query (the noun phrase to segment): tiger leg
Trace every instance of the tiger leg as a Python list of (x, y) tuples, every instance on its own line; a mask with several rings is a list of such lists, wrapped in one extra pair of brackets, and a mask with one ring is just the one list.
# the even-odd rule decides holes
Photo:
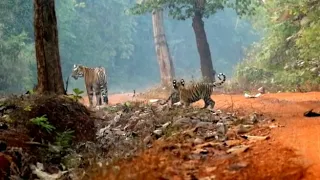
[(103, 99), (104, 103), (108, 104), (108, 91), (107, 87), (105, 87), (102, 95), (103, 97)]
[(210, 98), (212, 97), (206, 97), (208, 98), (204, 98), (205, 107), (204, 105), (203, 109), (204, 109), (208, 107), (209, 106), (213, 109), (215, 105), (215, 101)]
[(88, 96), (89, 102), (89, 106), (92, 107), (93, 103), (92, 98), (93, 100), (93, 87), (91, 86), (86, 86)]
[(102, 104), (101, 93), (100, 89), (97, 89), (95, 93), (96, 99), (96, 104), (99, 106), (103, 105)]

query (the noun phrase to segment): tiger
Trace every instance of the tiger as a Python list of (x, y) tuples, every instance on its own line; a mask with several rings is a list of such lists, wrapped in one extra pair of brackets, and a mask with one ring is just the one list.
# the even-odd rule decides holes
[[(167, 103), (171, 100), (170, 106), (171, 105), (172, 105), (180, 101), (180, 96), (179, 91), (177, 85), (177, 81), (174, 79), (172, 83), (173, 88), (172, 92), (165, 102), (159, 104), (162, 105), (163, 105)], [(181, 85), (184, 86), (185, 84), (184, 79), (182, 83), (181, 81)]]
[(88, 67), (78, 64), (74, 64), (71, 77), (72, 76), (76, 81), (79, 77), (84, 77), (84, 79), (88, 96), (90, 105), (91, 108), (93, 104), (92, 100), (93, 96), (93, 89), (95, 92), (96, 98), (96, 102), (98, 105), (102, 105), (101, 96), (102, 95), (104, 103), (108, 104), (108, 98), (107, 77), (106, 73), (105, 68), (100, 66), (98, 67), (92, 68)]
[(187, 87), (185, 87), (184, 83), (185, 83), (183, 79), (180, 80), (180, 82), (176, 83), (177, 88), (179, 91), (180, 95), (180, 99), (179, 103), (185, 107), (187, 107), (191, 104), (203, 98), (205, 105), (203, 108), (204, 109), (208, 107), (210, 105), (212, 109), (213, 109), (215, 105), (215, 101), (211, 99), (211, 95), (213, 91), (213, 87), (216, 87), (221, 85), (225, 82), (226, 78), (226, 77), (223, 73), (219, 73), (218, 76), (219, 82), (208, 83), (204, 82), (200, 82), (192, 84), (191, 84)]

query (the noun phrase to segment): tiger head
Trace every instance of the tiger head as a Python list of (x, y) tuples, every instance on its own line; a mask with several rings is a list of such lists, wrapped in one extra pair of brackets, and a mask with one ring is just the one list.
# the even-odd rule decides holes
[(72, 75), (71, 75), (76, 81), (79, 77), (83, 77), (84, 75), (83, 69), (82, 65), (74, 64), (72, 72)]
[(174, 79), (172, 83), (173, 83), (173, 88), (175, 89), (179, 89), (180, 87), (184, 87), (185, 86), (185, 82), (184, 79), (182, 79), (178, 82)]

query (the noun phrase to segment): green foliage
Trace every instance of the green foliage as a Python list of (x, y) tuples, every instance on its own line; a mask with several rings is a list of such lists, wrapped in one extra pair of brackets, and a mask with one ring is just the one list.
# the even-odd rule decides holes
[[(68, 1), (56, 0), (56, 11), (58, 23), (59, 43), (62, 71), (64, 78), (70, 74), (73, 64), (83, 64), (89, 66), (104, 66), (108, 73), (110, 91), (121, 91), (148, 87), (159, 82), (159, 70), (154, 47), (151, 19), (149, 15), (131, 16), (126, 11), (135, 4), (135, 1), (119, 0), (106, 1), (102, 0), (85, 0), (81, 1), (75, 0)], [(32, 89), (36, 81), (37, 70), (35, 58), (33, 20), (33, 1), (15, 0), (16, 1), (4, 0), (0, 2), (0, 58), (1, 62), (0, 71), (0, 92), (24, 92), (28, 89)], [(205, 20), (209, 43), (213, 45), (211, 50), (215, 60), (214, 65), (220, 70), (231, 72), (230, 67), (242, 56), (240, 50), (252, 42), (252, 33), (250, 24), (237, 18), (235, 12), (228, 10), (217, 12), (216, 15)], [(174, 59), (177, 76), (190, 75), (186, 69), (199, 74), (199, 65), (196, 47), (193, 37), (193, 33), (189, 23), (175, 20), (165, 17), (165, 26), (171, 53)], [(74, 88), (83, 88), (83, 80), (79, 81), (70, 81), (70, 90)], [(170, 7), (165, 10), (170, 12)]]
[(24, 111), (29, 111), (29, 113), (32, 109), (31, 105), (27, 105), (24, 107)]
[(72, 130), (67, 130), (61, 133), (57, 133), (55, 144), (55, 145), (59, 146), (63, 148), (67, 148), (71, 146), (72, 140), (74, 136), (74, 131)]
[[(28, 64), (31, 63), (33, 57), (25, 53), (25, 49), (30, 46), (24, 43), (28, 40), (26, 33), (22, 33), (18, 35), (3, 36), (5, 35), (1, 33), (4, 27), (2, 29), (0, 24), (0, 81), (0, 85), (1, 83), (0, 91), (11, 91), (15, 92), (18, 90), (23, 90), (26, 86), (31, 85), (31, 79), (33, 78), (30, 74), (30, 69), (28, 69)], [(12, 72), (16, 72), (9, 75), (7, 74)]]
[(30, 122), (36, 125), (45, 130), (49, 133), (50, 133), (56, 128), (53, 126), (49, 123), (47, 118), (46, 115), (43, 115), (43, 116), (30, 119)]
[(260, 84), (267, 83), (271, 86), (287, 90), (293, 90), (300, 86), (305, 86), (307, 90), (314, 90), (314, 87), (320, 80), (319, 76), (320, 72), (320, 68), (318, 68), (320, 53), (320, 40), (319, 35), (320, 21), (319, 17), (320, 13), (319, 5), (320, 1), (294, 0), (282, 0), (280, 1), (266, 1), (265, 6), (259, 7), (257, 15), (251, 19), (257, 29), (264, 33), (264, 38), (258, 44), (254, 44), (251, 49), (247, 54), (246, 60), (236, 67), (236, 76), (239, 81), (247, 80), (247, 82)]
[(82, 98), (81, 94), (82, 94), (85, 92), (77, 88), (74, 88), (73, 91), (75, 93), (70, 96), (74, 101), (80, 101), (78, 100)]
[[(227, 7), (235, 9), (238, 15), (242, 16), (245, 15), (253, 15), (257, 4), (257, 1), (249, 0), (235, 0), (237, 1), (229, 0), (211, 0), (201, 1), (179, 0), (161, 0), (163, 1), (155, 0), (146, 0), (141, 3), (137, 3), (134, 7), (132, 7), (130, 12), (133, 14), (143, 14), (149, 12), (151, 12), (156, 9), (160, 9), (165, 8), (169, 10), (169, 15), (175, 19), (180, 20), (185, 20), (189, 18), (194, 17), (195, 12), (200, 12), (203, 17), (207, 18), (212, 15), (218, 12), (216, 11), (223, 10)], [(195, 3), (199, 1), (199, 4)]]

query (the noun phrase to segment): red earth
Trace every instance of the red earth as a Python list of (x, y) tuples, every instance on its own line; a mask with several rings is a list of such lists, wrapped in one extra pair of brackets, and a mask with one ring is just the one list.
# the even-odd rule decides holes
[[(320, 92), (310, 92), (306, 93), (286, 93), (264, 94), (257, 98), (246, 98), (242, 95), (228, 95), (224, 94), (218, 95), (213, 95), (212, 97), (216, 102), (215, 109), (234, 111), (245, 114), (255, 112), (263, 114), (276, 120), (280, 124), (284, 127), (274, 128), (271, 131), (272, 142), (262, 143), (255, 149), (260, 149), (260, 153), (254, 159), (259, 162), (255, 162), (256, 173), (259, 174), (259, 170), (263, 171), (267, 173), (270, 169), (274, 168), (273, 165), (278, 166), (288, 164), (291, 162), (286, 161), (286, 152), (293, 151), (298, 154), (299, 158), (298, 159), (305, 165), (309, 167), (304, 175), (287, 178), (283, 178), (283, 176), (271, 176), (271, 179), (320, 179), (320, 117), (307, 118), (303, 116), (303, 113), (311, 109), (315, 111), (320, 111)], [(110, 104), (114, 104), (132, 100), (132, 96), (129, 94), (116, 94), (110, 96)], [(282, 174), (286, 174), (283, 170), (275, 169), (272, 173)], [(192, 104), (199, 107), (203, 106), (203, 102), (200, 101)], [(87, 104), (87, 97), (84, 97), (83, 103)], [(279, 147), (287, 149), (284, 151), (278, 151)], [(157, 151), (155, 147), (146, 153), (150, 153), (150, 151)], [(265, 177), (260, 179), (269, 179)], [(250, 179), (259, 179), (258, 177)]]

